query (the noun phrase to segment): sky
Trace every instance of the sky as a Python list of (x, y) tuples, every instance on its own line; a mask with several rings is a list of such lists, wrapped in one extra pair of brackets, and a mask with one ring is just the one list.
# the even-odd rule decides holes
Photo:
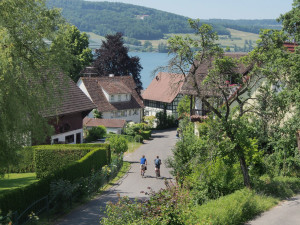
[[(148, 7), (157, 9), (189, 17), (193, 19), (199, 18), (200, 19), (274, 19), (279, 18), (280, 14), (284, 14), (292, 9), (293, 0), (104, 0), (111, 2), (119, 2), (126, 3)], [(104, 1), (102, 0), (88, 0), (91, 1)]]

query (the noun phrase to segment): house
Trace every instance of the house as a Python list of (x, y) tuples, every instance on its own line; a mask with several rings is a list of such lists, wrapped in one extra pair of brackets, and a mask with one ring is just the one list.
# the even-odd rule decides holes
[[(143, 115), (143, 110), (144, 106), (143, 101), (141, 97), (137, 91), (135, 82), (131, 76), (115, 76), (111, 74), (110, 76), (96, 77), (82, 77), (78, 80), (77, 85), (96, 106), (98, 111), (102, 114), (102, 119), (121, 119), (130, 122), (140, 123), (142, 119)], [(93, 118), (93, 113), (89, 113), (88, 117)]]
[(110, 133), (121, 134), (123, 128), (125, 128), (126, 122), (126, 120), (118, 119), (103, 119), (93, 118), (86, 117), (83, 121), (83, 126), (89, 129), (92, 127), (104, 126), (107, 130), (107, 133)]
[(43, 116), (48, 119), (50, 125), (54, 126), (55, 134), (51, 136), (51, 144), (60, 143), (70, 143), (68, 144), (82, 143), (83, 137), (83, 118), (87, 116), (96, 106), (94, 104), (76, 85), (68, 76), (64, 76), (63, 74), (59, 74), (59, 82), (57, 87), (57, 94), (61, 101), (49, 110), (42, 112)]
[(183, 95), (179, 93), (182, 86), (184, 82), (184, 76), (181, 74), (168, 73), (164, 72), (160, 72), (152, 81), (146, 90), (142, 94), (144, 101), (145, 108), (144, 111), (146, 116), (155, 116), (157, 112), (163, 111), (165, 108), (168, 115), (174, 115), (177, 119), (177, 107), (179, 102)]
[[(209, 112), (209, 109), (205, 105), (198, 97), (199, 91), (201, 95), (202, 95), (208, 98), (213, 97), (218, 97), (219, 94), (213, 90), (207, 88), (203, 82), (207, 75), (209, 70), (212, 66), (212, 59), (208, 59), (198, 67), (196, 71), (195, 76), (197, 85), (197, 89), (195, 86), (195, 81), (193, 76), (188, 75), (187, 78), (181, 88), (180, 93), (184, 95), (189, 95), (191, 100), (192, 105), (194, 105), (194, 108), (191, 108), (191, 117), (192, 121), (202, 120), (200, 119), (205, 117)], [(250, 68), (246, 67), (242, 64), (238, 64), (234, 72), (241, 74), (244, 76), (246, 76), (250, 70)], [(233, 79), (229, 79), (227, 84), (229, 92), (233, 95), (240, 86), (236, 84)], [(225, 56), (231, 57), (235, 59), (239, 59), (242, 57), (247, 55), (247, 53), (225, 53)]]

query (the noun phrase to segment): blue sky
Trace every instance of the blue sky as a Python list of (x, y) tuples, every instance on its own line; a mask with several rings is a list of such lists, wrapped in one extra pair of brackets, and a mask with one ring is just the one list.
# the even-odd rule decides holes
[[(214, 19), (212, 18), (221, 19), (275, 19), (279, 17), (279, 15), (291, 10), (293, 0), (105, 0), (111, 2), (120, 2), (144, 6), (174, 13), (190, 17), (194, 19), (198, 18), (203, 19)], [(101, 0), (92, 0), (95, 1), (103, 1)]]

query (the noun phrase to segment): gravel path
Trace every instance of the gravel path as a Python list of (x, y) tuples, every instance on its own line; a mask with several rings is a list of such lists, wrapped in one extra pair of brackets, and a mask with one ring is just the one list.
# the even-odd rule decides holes
[[(171, 181), (172, 177), (169, 172), (169, 170), (165, 166), (165, 160), (167, 157), (172, 155), (172, 149), (176, 142), (176, 129), (159, 131), (152, 134), (153, 140), (147, 141), (138, 149), (133, 153), (129, 154), (124, 157), (124, 161), (127, 161), (131, 163), (131, 167), (128, 173), (114, 186), (108, 190), (102, 193), (102, 195), (97, 196), (86, 204), (78, 207), (62, 218), (55, 223), (57, 225), (90, 225), (99, 224), (100, 218), (104, 214), (100, 211), (100, 207), (105, 208), (108, 201), (116, 202), (118, 199), (118, 195), (123, 196), (128, 196), (133, 199), (138, 198), (144, 198), (148, 197), (143, 192), (149, 191), (148, 187), (151, 187), (152, 190), (157, 191), (165, 187), (164, 182), (165, 178)], [(161, 171), (161, 179), (155, 179), (154, 160), (158, 154), (162, 160)], [(139, 161), (142, 155), (145, 155), (148, 162), (147, 170), (143, 179), (140, 175), (140, 168)]]

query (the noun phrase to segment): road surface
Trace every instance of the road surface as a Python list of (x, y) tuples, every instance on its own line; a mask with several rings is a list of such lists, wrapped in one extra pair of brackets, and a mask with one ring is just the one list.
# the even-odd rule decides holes
[[(144, 192), (149, 192), (148, 186), (155, 191), (157, 191), (165, 187), (164, 182), (165, 178), (169, 180), (173, 179), (169, 172), (170, 170), (165, 167), (165, 159), (172, 155), (172, 149), (176, 142), (176, 129), (171, 129), (173, 130), (158, 131), (152, 134), (153, 140), (147, 141), (138, 149), (133, 153), (129, 154), (124, 157), (124, 161), (127, 161), (131, 163), (131, 167), (127, 174), (114, 186), (111, 188), (87, 203), (78, 207), (62, 218), (55, 222), (56, 225), (88, 225), (99, 224), (100, 218), (104, 214), (100, 212), (100, 207), (104, 209), (108, 201), (116, 202), (118, 199), (118, 194), (121, 196), (128, 196), (132, 199), (139, 198), (147, 198)], [(155, 179), (155, 171), (154, 160), (158, 154), (162, 160), (161, 171), (161, 179)], [(143, 154), (145, 155), (148, 162), (147, 170), (145, 174), (145, 178), (142, 178), (140, 174), (140, 166), (139, 161)]]

